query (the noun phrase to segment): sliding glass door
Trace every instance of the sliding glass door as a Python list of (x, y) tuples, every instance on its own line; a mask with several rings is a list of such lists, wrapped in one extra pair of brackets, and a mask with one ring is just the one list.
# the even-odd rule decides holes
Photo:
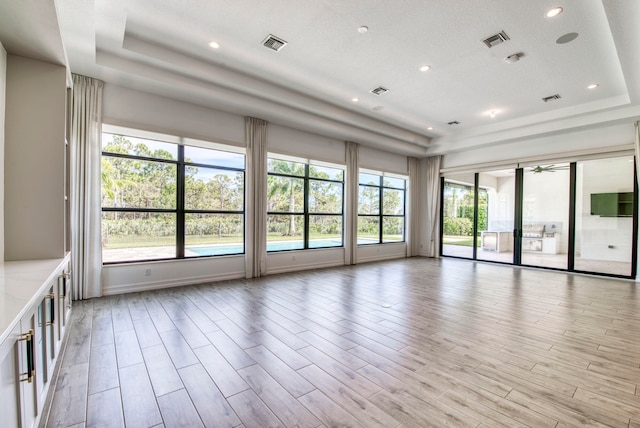
[(514, 250), (513, 243), (514, 217), (515, 183), (515, 169), (508, 169), (482, 172), (478, 173), (478, 187), (483, 190), (483, 197), (479, 199), (478, 210), (479, 220), (478, 224), (479, 244), (479, 249), (477, 253), (477, 259), (509, 263), (513, 263)]
[(577, 162), (576, 185), (576, 219), (575, 260), (574, 268), (578, 271), (603, 273), (626, 276), (635, 276), (635, 246), (637, 230), (637, 220), (634, 216), (637, 201), (634, 197), (634, 160), (633, 156)]
[(470, 173), (445, 174), (442, 180), (442, 255), (522, 265), (634, 278), (636, 274), (637, 210), (637, 196), (634, 157), (630, 155), (614, 158), (529, 165), (520, 168)]
[(474, 247), (476, 241), (474, 237), (475, 199), (475, 174), (446, 175), (443, 182), (442, 223), (442, 255), (466, 258), (474, 258)]
[(567, 269), (568, 263), (570, 188), (570, 163), (565, 163), (539, 165), (523, 168), (522, 215), (521, 264), (526, 265), (563, 269)]

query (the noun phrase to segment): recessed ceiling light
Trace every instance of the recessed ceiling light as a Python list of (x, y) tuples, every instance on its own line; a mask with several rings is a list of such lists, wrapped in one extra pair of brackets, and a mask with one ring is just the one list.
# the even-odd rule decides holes
[(220, 48), (220, 44), (219, 43), (215, 41), (211, 41), (209, 44), (210, 47), (214, 49), (218, 49)]
[(350, 100), (355, 103), (357, 103), (359, 100), (359, 98), (355, 97)]
[(492, 118), (496, 118), (495, 117), (497, 113), (497, 111), (495, 110), (493, 110), (489, 112), (489, 116)]
[(360, 33), (363, 34), (367, 32), (368, 32), (368, 27), (366, 26), (361, 26), (356, 30)]
[(546, 12), (545, 16), (548, 18), (556, 17), (557, 16), (563, 12), (563, 8), (561, 7), (554, 7)]
[(431, 126), (426, 129), (430, 131), (433, 130), (433, 126), (432, 128)]
[(424, 72), (428, 71), (429, 69), (430, 71), (431, 66), (427, 65), (424, 65), (419, 68), (419, 71)]
[(587, 89), (591, 90), (594, 89), (595, 89), (599, 87), (599, 84), (595, 83), (593, 83), (589, 85), (588, 84)]

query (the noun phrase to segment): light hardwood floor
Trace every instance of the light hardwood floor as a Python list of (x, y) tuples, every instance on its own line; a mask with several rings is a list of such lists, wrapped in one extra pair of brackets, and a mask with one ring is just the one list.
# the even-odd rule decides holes
[(47, 426), (210, 427), (399, 427), (458, 426), (469, 427), (547, 427), (592, 426), (640, 427), (640, 299), (635, 282), (448, 259), (413, 258), (379, 263), (185, 287), (76, 302), (73, 322)]

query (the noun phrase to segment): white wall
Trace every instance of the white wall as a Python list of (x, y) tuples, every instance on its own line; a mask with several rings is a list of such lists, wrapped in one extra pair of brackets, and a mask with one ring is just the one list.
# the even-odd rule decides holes
[(514, 227), (515, 191), (515, 176), (508, 176), (506, 177), (496, 177), (496, 183), (495, 194), (493, 189), (489, 189), (488, 225), (489, 230), (506, 231), (512, 231)]
[(603, 217), (590, 214), (591, 193), (606, 193), (633, 192), (633, 157), (607, 159), (578, 163), (576, 199), (576, 249), (582, 259), (630, 262), (632, 235), (632, 218), (626, 217)]
[(190, 259), (186, 260), (174, 260), (133, 263), (118, 265), (108, 265), (103, 267), (102, 275), (103, 287), (103, 295), (118, 294), (192, 284), (218, 281), (232, 279), (245, 278), (245, 265), (244, 256), (222, 256), (224, 257)]
[(360, 168), (372, 169), (385, 172), (389, 172), (401, 174), (408, 174), (408, 168), (407, 157), (400, 155), (375, 149), (370, 147), (360, 146), (359, 149), (359, 164)]
[[(196, 105), (106, 84), (103, 95), (103, 123), (125, 126), (174, 135), (231, 144), (245, 147), (244, 117)], [(226, 256), (200, 259), (147, 262), (105, 266), (103, 270), (103, 291), (105, 295), (180, 285), (245, 277), (244, 256)], [(267, 151), (340, 164), (345, 164), (345, 143), (339, 140), (270, 123), (267, 133)], [(333, 248), (275, 253), (267, 254), (267, 273), (270, 274), (316, 268), (344, 265), (344, 248)], [(389, 172), (407, 174), (407, 157), (374, 149), (361, 147), (360, 155), (362, 167)], [(358, 261), (362, 262), (402, 257), (406, 255), (406, 244), (373, 245), (358, 248)], [(146, 275), (150, 268), (150, 275)]]
[(569, 169), (551, 172), (533, 173), (526, 170), (524, 175), (523, 204), (523, 224), (557, 224), (556, 229), (545, 230), (545, 232), (557, 232), (556, 239), (560, 240), (559, 253), (566, 254), (568, 250), (568, 228), (570, 188)]
[(244, 127), (244, 118), (241, 116), (178, 101), (167, 98), (136, 91), (109, 84), (105, 84), (103, 92), (103, 122), (185, 137), (208, 140), (231, 144), (238, 146), (245, 146)]
[(283, 154), (344, 165), (345, 163), (345, 143), (342, 141), (274, 124), (270, 124), (267, 133), (267, 148), (269, 152)]
[(609, 148), (624, 146), (632, 147), (634, 139), (633, 133), (634, 129), (633, 123), (619, 124), (584, 130), (534, 138), (502, 144), (487, 146), (477, 149), (471, 149), (455, 153), (444, 155), (442, 161), (442, 168), (450, 168), (487, 163), (493, 163), (501, 161), (516, 161), (530, 157), (547, 156), (556, 154), (561, 155), (590, 150), (605, 151)]
[(4, 261), (4, 157), (5, 145), (4, 141), (5, 135), (5, 113), (6, 91), (6, 77), (7, 53), (0, 42), (0, 261)]

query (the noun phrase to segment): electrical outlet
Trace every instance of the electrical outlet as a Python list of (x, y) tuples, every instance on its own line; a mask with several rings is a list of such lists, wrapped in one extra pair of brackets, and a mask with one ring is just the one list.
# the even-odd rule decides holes
[(148, 267), (145, 271), (145, 276), (151, 276), (151, 269), (149, 268)]

